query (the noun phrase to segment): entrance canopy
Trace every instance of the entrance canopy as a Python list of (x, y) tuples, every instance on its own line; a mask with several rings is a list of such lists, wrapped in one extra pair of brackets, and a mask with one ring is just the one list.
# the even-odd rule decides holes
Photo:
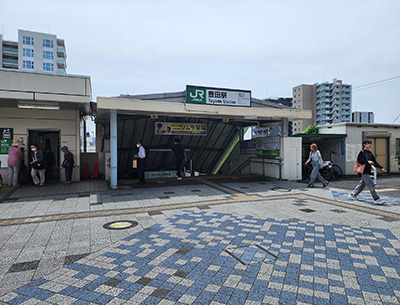
[[(142, 95), (121, 95), (117, 97), (98, 97), (96, 121), (105, 126), (110, 126), (111, 154), (111, 187), (116, 187), (116, 177), (113, 182), (113, 169), (116, 176), (125, 176), (129, 174), (127, 169), (131, 163), (132, 156), (137, 152), (136, 141), (142, 141), (145, 148), (150, 152), (146, 158), (146, 169), (153, 170), (166, 170), (171, 161), (172, 155), (168, 150), (173, 143), (175, 136), (166, 136), (169, 134), (159, 134), (156, 128), (156, 123), (170, 123), (200, 125), (208, 131), (204, 134), (199, 136), (192, 133), (186, 134), (177, 134), (183, 146), (190, 151), (190, 158), (193, 163), (194, 170), (207, 173), (211, 171), (221, 159), (228, 148), (238, 136), (243, 127), (252, 126), (266, 127), (277, 124), (281, 124), (287, 135), (287, 124), (289, 120), (311, 119), (311, 111), (300, 110), (253, 98), (250, 106), (230, 106), (186, 103), (186, 91), (180, 92)], [(113, 166), (113, 155), (115, 159)]]
[(65, 75), (24, 71), (20, 70), (0, 69), (0, 107), (24, 109), (63, 110), (78, 110), (83, 114), (91, 114), (90, 104), (91, 96), (91, 86), (90, 77), (86, 76)]
[(214, 118), (220, 119), (227, 118), (233, 120), (245, 122), (279, 122), (284, 119), (295, 120), (311, 119), (311, 111), (307, 110), (301, 110), (253, 98), (251, 100), (251, 107), (210, 105), (202, 104), (185, 104), (186, 92), (182, 92), (140, 95), (122, 95), (118, 97), (97, 97), (97, 120), (108, 120), (110, 111), (115, 109), (118, 114), (146, 115), (150, 116), (155, 114), (164, 116), (181, 117)]
[(291, 135), (291, 137), (301, 137), (303, 141), (303, 143), (308, 143), (319, 142), (327, 140), (334, 140), (340, 138), (346, 138), (347, 136), (347, 134), (304, 134), (301, 133), (297, 134)]

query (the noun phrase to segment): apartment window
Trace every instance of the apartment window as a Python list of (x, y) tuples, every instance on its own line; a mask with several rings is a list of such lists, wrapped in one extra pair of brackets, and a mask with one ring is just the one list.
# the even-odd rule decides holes
[(25, 36), (23, 36), (23, 44), (26, 45), (34, 45), (34, 42), (33, 37)]
[(26, 57), (34, 57), (34, 51), (33, 49), (23, 48), (23, 56)]
[(34, 69), (34, 62), (32, 61), (27, 60), (23, 60), (23, 68), (26, 69)]
[(43, 39), (43, 47), (52, 48), (53, 48), (53, 41), (48, 39)]
[(43, 59), (49, 59), (53, 60), (53, 52), (51, 51), (43, 51)]
[(53, 69), (53, 63), (43, 63), (43, 71), (53, 71), (54, 67)]

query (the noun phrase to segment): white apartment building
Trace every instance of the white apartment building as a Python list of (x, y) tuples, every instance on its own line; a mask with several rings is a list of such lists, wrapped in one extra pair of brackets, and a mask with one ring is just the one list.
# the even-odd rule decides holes
[(341, 80), (333, 79), (333, 83), (327, 82), (322, 83), (316, 85), (316, 125), (325, 125), (337, 123), (342, 122), (351, 122), (351, 85), (343, 84)]
[(365, 112), (357, 111), (352, 113), (352, 122), (363, 123), (374, 123), (374, 113), (372, 112)]
[(312, 85), (304, 84), (293, 87), (292, 91), (293, 101), (293, 107), (299, 109), (312, 111), (312, 119), (308, 120), (296, 121), (292, 122), (292, 128), (293, 134), (300, 133), (306, 129), (309, 125), (324, 125), (342, 122), (351, 122), (351, 85), (343, 84), (341, 80), (333, 79), (333, 82), (316, 83)]
[(66, 57), (65, 43), (63, 39), (59, 39), (56, 35), (22, 30), (18, 30), (18, 42), (12, 41), (4, 40), (4, 36), (0, 35), (0, 68), (26, 70), (26, 71), (43, 72), (57, 74), (66, 74)]

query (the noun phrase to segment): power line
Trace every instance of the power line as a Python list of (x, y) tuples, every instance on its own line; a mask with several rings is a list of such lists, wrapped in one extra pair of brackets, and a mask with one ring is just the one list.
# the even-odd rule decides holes
[(400, 117), (400, 113), (394, 120), (391, 124), (395, 124), (393, 123)]
[(354, 87), (353, 86), (353, 90), (361, 89), (365, 89), (371, 87), (373, 87), (386, 83), (399, 79), (400, 79), (400, 75), (397, 76), (381, 80), (366, 84)]

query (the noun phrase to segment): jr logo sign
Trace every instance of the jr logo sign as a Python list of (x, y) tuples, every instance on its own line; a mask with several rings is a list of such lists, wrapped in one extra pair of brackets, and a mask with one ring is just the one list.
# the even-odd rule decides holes
[(187, 95), (187, 102), (190, 103), (195, 103), (206, 104), (206, 91), (207, 90), (193, 87), (188, 87), (187, 90), (188, 90)]

